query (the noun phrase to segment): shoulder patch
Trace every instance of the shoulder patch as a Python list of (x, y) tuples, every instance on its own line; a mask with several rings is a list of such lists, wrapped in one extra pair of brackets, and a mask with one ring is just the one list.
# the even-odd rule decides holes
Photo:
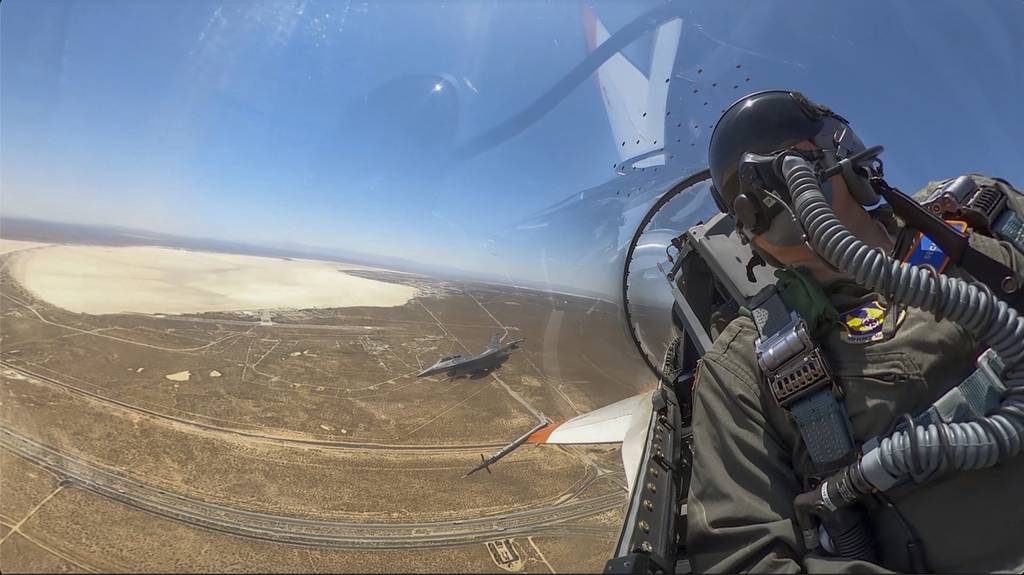
[[(886, 337), (883, 328), (887, 310), (879, 301), (875, 300), (847, 312), (841, 313), (839, 318), (842, 328), (840, 338), (844, 343), (863, 344), (879, 341)], [(896, 320), (897, 327), (904, 320), (906, 313), (905, 309), (899, 309), (899, 316)]]

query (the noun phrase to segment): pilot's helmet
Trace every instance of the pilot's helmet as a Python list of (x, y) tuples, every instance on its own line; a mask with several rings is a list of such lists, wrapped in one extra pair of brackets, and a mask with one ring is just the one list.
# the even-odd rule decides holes
[(864, 150), (864, 145), (850, 128), (846, 120), (826, 107), (813, 102), (799, 92), (783, 91), (765, 91), (747, 95), (731, 105), (720, 118), (711, 137), (709, 148), (709, 164), (713, 185), (711, 192), (720, 210), (736, 217), (738, 226), (742, 229), (746, 223), (747, 237), (751, 237), (752, 220), (760, 218), (759, 232), (763, 230), (769, 240), (782, 246), (801, 242), (801, 233), (787, 212), (776, 210), (766, 218), (760, 213), (751, 213), (762, 208), (740, 196), (744, 193), (738, 175), (739, 164), (745, 153), (768, 155), (789, 149), (801, 142), (812, 141), (822, 157), (820, 167), (830, 167), (839, 159)]

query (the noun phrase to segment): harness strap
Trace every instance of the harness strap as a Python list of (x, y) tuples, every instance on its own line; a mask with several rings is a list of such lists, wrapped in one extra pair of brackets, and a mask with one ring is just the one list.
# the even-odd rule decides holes
[(999, 405), (1006, 388), (997, 375), (1003, 369), (1003, 364), (993, 350), (987, 350), (978, 360), (979, 367), (965, 380), (948, 391), (925, 411), (914, 418), (915, 425), (924, 425), (943, 422), (968, 421), (985, 416)]
[(782, 298), (778, 290), (772, 285), (752, 300), (753, 315), (760, 336), (755, 345), (758, 362), (766, 379), (766, 385), (778, 404), (792, 415), (814, 466), (821, 472), (837, 469), (857, 456), (852, 429), (842, 396), (819, 347), (812, 339), (807, 324), (797, 311), (791, 311)]
[(804, 399), (793, 403), (790, 410), (797, 424), (812, 461), (819, 467), (829, 467), (847, 462), (851, 453), (855, 454), (849, 418), (846, 412), (844, 402), (834, 394), (830, 388), (826, 388), (810, 395)]
[[(1017, 286), (1007, 286), (1007, 281), (1012, 282), (1014, 278), (1014, 270), (972, 247), (969, 243), (967, 235), (955, 229), (922, 206), (917, 201), (893, 188), (884, 185), (878, 187), (880, 193), (893, 208), (896, 213), (905, 220), (908, 226), (925, 234), (950, 257), (952, 263), (956, 264), (998, 294), (1007, 303), (1019, 311), (1024, 311), (1024, 291)], [(1004, 290), (1004, 286), (1013, 287), (1008, 293)]]

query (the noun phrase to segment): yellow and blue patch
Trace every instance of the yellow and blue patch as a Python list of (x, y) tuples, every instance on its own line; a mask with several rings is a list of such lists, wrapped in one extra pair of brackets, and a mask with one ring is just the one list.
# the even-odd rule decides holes
[[(879, 341), (885, 338), (883, 331), (887, 310), (883, 305), (876, 300), (867, 303), (857, 308), (840, 315), (840, 321), (843, 327), (841, 334), (841, 340), (847, 343), (861, 344)], [(897, 322), (897, 326), (904, 320), (905, 310), (901, 310)]]

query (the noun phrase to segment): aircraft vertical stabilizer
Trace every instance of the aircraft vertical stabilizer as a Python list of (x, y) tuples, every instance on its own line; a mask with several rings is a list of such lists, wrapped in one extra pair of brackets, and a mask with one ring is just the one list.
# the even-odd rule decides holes
[[(682, 20), (677, 18), (664, 23), (657, 28), (649, 78), (621, 53), (616, 53), (598, 68), (596, 76), (619, 154), (621, 161), (661, 149), (665, 144), (665, 115), (669, 83), (664, 81), (671, 76), (682, 28)], [(583, 14), (588, 51), (592, 51), (609, 38), (609, 32), (589, 7), (583, 7)], [(664, 159), (659, 157), (645, 160), (639, 166), (664, 164)]]

